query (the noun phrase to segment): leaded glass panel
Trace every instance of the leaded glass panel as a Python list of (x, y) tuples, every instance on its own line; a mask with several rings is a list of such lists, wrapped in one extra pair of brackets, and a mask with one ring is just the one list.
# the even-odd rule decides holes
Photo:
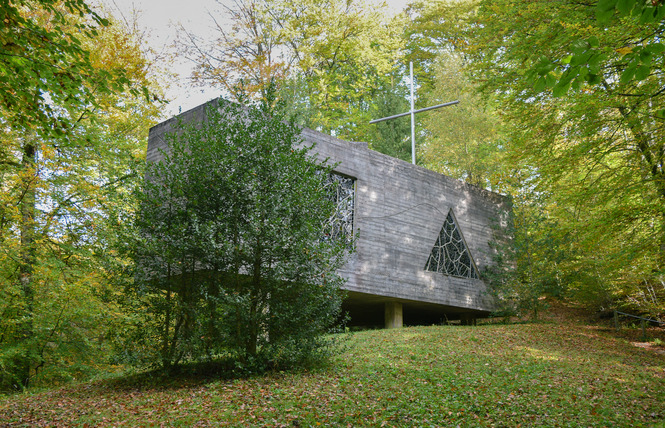
[(336, 203), (336, 208), (334, 213), (330, 218), (326, 227), (326, 236), (334, 240), (341, 239), (349, 244), (352, 242), (353, 232), (354, 202), (355, 198), (355, 179), (332, 172), (327, 179), (327, 185), (330, 197)]
[(448, 214), (435, 244), (432, 250), (426, 265), (425, 270), (458, 277), (478, 279), (479, 277), (472, 258), (451, 211)]

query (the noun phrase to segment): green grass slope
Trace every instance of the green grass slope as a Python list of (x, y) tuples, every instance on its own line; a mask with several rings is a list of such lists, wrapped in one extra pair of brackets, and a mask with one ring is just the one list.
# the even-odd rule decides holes
[(325, 370), (301, 373), (278, 373), (247, 379), (207, 381), (180, 381), (158, 386), (119, 386), (118, 382), (103, 381), (36, 393), (11, 396), (0, 399), (0, 426), (263, 426), (276, 427), (335, 426), (441, 427), (458, 426), (481, 427), (544, 426), (560, 427), (599, 426), (665, 426), (665, 354), (638, 347), (601, 329), (571, 323), (558, 322), (545, 324), (488, 325), (474, 327), (440, 326), (371, 331), (352, 334), (346, 342), (346, 350)]

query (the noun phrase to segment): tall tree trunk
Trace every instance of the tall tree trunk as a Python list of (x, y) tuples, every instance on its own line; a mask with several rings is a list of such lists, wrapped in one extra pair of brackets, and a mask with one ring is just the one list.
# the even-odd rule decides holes
[(247, 355), (256, 356), (258, 349), (257, 345), (260, 332), (261, 316), (260, 311), (261, 303), (260, 301), (262, 293), (261, 289), (263, 280), (262, 275), (262, 254), (263, 256), (262, 235), (256, 238), (255, 246), (256, 250), (253, 266), (253, 275), (250, 294), (250, 310), (249, 317), (250, 323), (248, 340), (246, 348)]
[(161, 353), (162, 361), (162, 368), (170, 371), (172, 359), (169, 351), (170, 349), (170, 330), (172, 306), (171, 273), (171, 264), (168, 262), (167, 267), (166, 281), (165, 312), (165, 317), (162, 334), (162, 349)]
[[(631, 113), (632, 110), (625, 106), (619, 106), (618, 109), (625, 121), (634, 138), (636, 148), (641, 157), (641, 161), (646, 176), (648, 176), (653, 182), (658, 195), (662, 202), (665, 202), (665, 144), (659, 140), (653, 140), (649, 133), (644, 130), (644, 127), (640, 120)], [(660, 237), (660, 257), (662, 262), (665, 262), (665, 234), (661, 233)], [(665, 223), (665, 216), (661, 215), (660, 221)]]
[(21, 216), (20, 231), (20, 251), (19, 280), (24, 301), (24, 320), (19, 331), (20, 336), (19, 340), (23, 343), (24, 348), (22, 357), (19, 363), (19, 377), (20, 385), (23, 389), (29, 386), (31, 368), (33, 357), (31, 350), (34, 333), (33, 317), (34, 305), (34, 292), (33, 275), (36, 263), (35, 231), (36, 195), (36, 181), (37, 177), (36, 162), (37, 150), (36, 145), (32, 137), (27, 137), (22, 147), (22, 157), (21, 161), (22, 177), (21, 182), (23, 193), (19, 203), (19, 208)]

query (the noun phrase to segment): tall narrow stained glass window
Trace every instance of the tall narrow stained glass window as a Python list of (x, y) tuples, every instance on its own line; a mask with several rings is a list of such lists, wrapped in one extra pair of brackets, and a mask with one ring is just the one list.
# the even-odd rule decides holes
[(427, 262), (425, 268), (426, 271), (437, 272), (447, 275), (465, 278), (479, 279), (477, 270), (451, 210), (448, 214)]
[(347, 244), (351, 244), (353, 237), (353, 225), (355, 192), (355, 179), (332, 172), (329, 176), (327, 182), (330, 197), (336, 204), (335, 213), (331, 216), (325, 229), (326, 236), (334, 240), (343, 239)]

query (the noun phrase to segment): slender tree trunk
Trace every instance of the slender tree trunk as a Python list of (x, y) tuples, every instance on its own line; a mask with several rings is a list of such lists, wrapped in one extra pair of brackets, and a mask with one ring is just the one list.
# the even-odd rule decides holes
[(166, 285), (166, 294), (165, 317), (162, 335), (162, 367), (166, 370), (170, 370), (171, 362), (172, 359), (170, 355), (169, 338), (171, 319), (172, 300), (171, 279), (171, 265), (169, 262), (167, 266)]
[[(233, 243), (236, 250), (234, 256), (234, 267), (232, 272), (233, 276), (233, 289), (238, 296), (243, 294), (240, 270), (241, 270), (241, 261), (238, 249), (241, 245), (240, 237), (237, 228), (234, 233)], [(240, 348), (245, 344), (244, 337), (244, 332), (246, 327), (243, 323), (243, 311), (238, 301), (234, 302), (235, 314), (235, 344)]]
[[(665, 144), (661, 141), (653, 141), (649, 133), (644, 128), (642, 122), (631, 113), (631, 109), (625, 106), (619, 106), (618, 110), (626, 122), (627, 126), (633, 135), (637, 150), (641, 157), (641, 161), (646, 175), (650, 177), (653, 182), (661, 202), (665, 202)], [(661, 234), (660, 239), (660, 256), (662, 261), (665, 261), (665, 234)], [(661, 215), (660, 221), (665, 223), (665, 216)]]
[(258, 350), (257, 345), (258, 339), (260, 332), (260, 320), (261, 316), (260, 311), (260, 304), (262, 281), (262, 259), (263, 255), (262, 236), (258, 236), (255, 243), (256, 251), (253, 266), (253, 275), (250, 296), (250, 313), (249, 315), (250, 321), (248, 341), (246, 350), (249, 355), (255, 356)]
[(36, 196), (35, 182), (37, 178), (36, 163), (37, 149), (33, 138), (27, 138), (22, 147), (22, 158), (21, 162), (23, 194), (19, 202), (19, 208), (21, 216), (20, 231), (20, 251), (19, 280), (24, 302), (24, 312), (23, 321), (20, 330), (20, 340), (24, 346), (23, 354), (20, 363), (19, 374), (20, 385), (23, 389), (29, 386), (31, 368), (33, 356), (31, 351), (34, 334), (33, 316), (34, 310), (34, 292), (33, 275), (36, 263), (35, 230)]

